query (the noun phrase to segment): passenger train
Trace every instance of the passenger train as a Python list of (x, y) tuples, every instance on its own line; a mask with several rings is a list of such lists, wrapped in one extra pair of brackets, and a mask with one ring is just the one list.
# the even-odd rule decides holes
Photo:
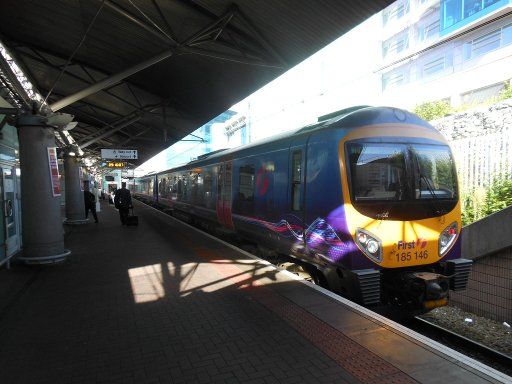
[(288, 257), (311, 274), (315, 282), (354, 301), (383, 313), (391, 311), (416, 315), (447, 304), (450, 290), (465, 289), (472, 262), (461, 258), (461, 209), (454, 160), (447, 142), (436, 129), (412, 113), (395, 108), (358, 106), (320, 117), (317, 123), (246, 146), (209, 153), (185, 165), (137, 179), (131, 187), (135, 197), (168, 210), (178, 217), (212, 228), (218, 228), (259, 246)]

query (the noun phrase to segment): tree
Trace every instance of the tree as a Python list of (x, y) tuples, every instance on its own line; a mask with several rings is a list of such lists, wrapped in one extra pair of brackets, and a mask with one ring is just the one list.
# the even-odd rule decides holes
[(447, 115), (452, 112), (452, 108), (448, 102), (442, 100), (438, 100), (440, 101), (427, 102), (417, 105), (412, 111), (421, 118), (425, 120), (430, 121)]

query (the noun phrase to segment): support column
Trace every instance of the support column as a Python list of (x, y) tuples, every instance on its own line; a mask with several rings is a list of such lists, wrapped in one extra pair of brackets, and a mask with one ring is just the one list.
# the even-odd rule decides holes
[(53, 128), (47, 125), (45, 117), (36, 115), (23, 115), (17, 121), (20, 150), (22, 221), (23, 245), (23, 256), (20, 258), (29, 264), (49, 264), (64, 261), (71, 251), (64, 249), (64, 234), (60, 210), (60, 188), (54, 186), (51, 175), (48, 151), (48, 147), (56, 147)]
[(80, 160), (75, 153), (74, 157), (70, 154), (71, 150), (67, 150), (64, 154), (63, 158), (64, 162), (65, 181), (65, 205), (66, 219), (63, 224), (72, 225), (88, 224), (88, 220), (85, 217), (84, 194), (81, 188), (81, 183), (79, 171), (80, 164)]

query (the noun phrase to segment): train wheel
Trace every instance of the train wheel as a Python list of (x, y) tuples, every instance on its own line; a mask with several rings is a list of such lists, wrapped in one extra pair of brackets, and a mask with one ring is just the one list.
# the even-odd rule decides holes
[(303, 279), (313, 284), (321, 286), (328, 289), (327, 283), (323, 275), (317, 269), (313, 267), (305, 266), (289, 262), (288, 262), (278, 264), (279, 267), (284, 269), (292, 273), (297, 275)]

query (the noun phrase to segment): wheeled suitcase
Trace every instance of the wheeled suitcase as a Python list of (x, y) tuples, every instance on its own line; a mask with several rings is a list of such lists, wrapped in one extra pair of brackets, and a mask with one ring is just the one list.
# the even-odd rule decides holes
[(126, 224), (129, 226), (138, 226), (138, 216), (135, 216), (133, 213), (133, 207), (131, 210), (131, 215), (128, 215), (128, 216), (126, 220)]

